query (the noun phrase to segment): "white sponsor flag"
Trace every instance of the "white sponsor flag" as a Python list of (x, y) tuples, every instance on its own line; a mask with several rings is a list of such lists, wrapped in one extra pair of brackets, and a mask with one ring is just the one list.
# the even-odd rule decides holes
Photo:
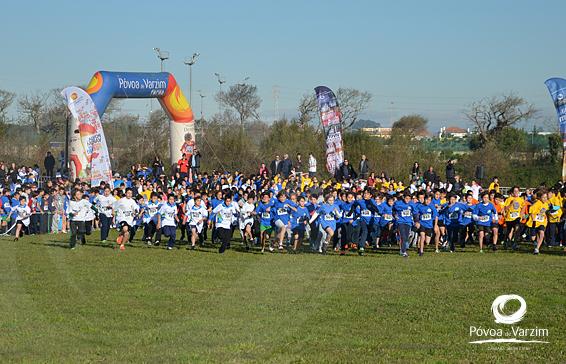
[[(99, 115), (91, 98), (85, 91), (80, 88), (72, 86), (64, 89), (61, 93), (67, 102), (67, 105), (75, 120), (73, 125), (78, 127), (78, 139), (82, 148), (75, 142), (76, 156), (71, 155), (71, 161), (75, 166), (78, 178), (83, 174), (89, 179), (92, 186), (99, 186), (102, 181), (111, 184), (112, 180), (112, 173), (108, 150)], [(76, 130), (73, 126), (73, 138)]]

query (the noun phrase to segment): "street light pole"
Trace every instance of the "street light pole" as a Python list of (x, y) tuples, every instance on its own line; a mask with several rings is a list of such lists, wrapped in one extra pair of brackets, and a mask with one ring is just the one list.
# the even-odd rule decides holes
[(157, 57), (160, 59), (161, 63), (161, 68), (160, 66), (161, 72), (163, 72), (163, 62), (168, 59), (169, 59), (169, 52), (167, 51), (163, 51), (159, 48), (155, 47), (153, 49), (156, 53)]
[(196, 61), (200, 54), (198, 53), (193, 53), (192, 57), (188, 58), (185, 59), (184, 64), (188, 66), (189, 68), (189, 104), (192, 105), (192, 67), (196, 62)]

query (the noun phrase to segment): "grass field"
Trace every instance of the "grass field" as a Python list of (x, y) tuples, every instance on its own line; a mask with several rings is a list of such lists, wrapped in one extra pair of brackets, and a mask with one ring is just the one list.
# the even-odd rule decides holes
[[(476, 246), (459, 253), (426, 254), (422, 259), (413, 254), (409, 259), (400, 258), (394, 249), (361, 257), (349, 256), (301, 254), (297, 255), (247, 253), (236, 246), (221, 256), (212, 248), (192, 251), (142, 247), (138, 244), (122, 252), (95, 242), (96, 231), (90, 243), (73, 251), (67, 249), (67, 236), (26, 237), (17, 242), (0, 237), (0, 362), (280, 362), (562, 362), (566, 361), (566, 257), (559, 254), (539, 255), (503, 252), (479, 254)], [(522, 295), (528, 304), (527, 315), (518, 326), (548, 328), (548, 344), (470, 344), (470, 326), (493, 328), (505, 326), (494, 322), (491, 305), (496, 296), (512, 293)]]

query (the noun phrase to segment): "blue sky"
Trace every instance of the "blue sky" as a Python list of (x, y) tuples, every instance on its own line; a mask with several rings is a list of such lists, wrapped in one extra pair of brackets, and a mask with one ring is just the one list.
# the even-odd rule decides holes
[[(536, 105), (541, 111), (540, 123), (552, 125), (555, 118), (553, 106), (543, 82), (553, 76), (566, 77), (566, 51), (562, 33), (566, 4), (563, 0), (437, 1), (204, 1), (54, 1), (9, 1), (2, 5), (0, 28), (3, 42), (0, 60), (0, 87), (20, 94), (69, 85), (85, 85), (96, 70), (137, 71), (159, 71), (159, 62), (152, 49), (158, 47), (171, 53), (171, 59), (165, 62), (165, 70), (173, 73), (184, 88), (188, 90), (188, 71), (182, 60), (194, 52), (202, 54), (193, 70), (193, 110), (200, 115), (199, 89), (205, 93), (204, 114), (209, 116), (218, 110), (212, 94), (219, 90), (213, 72), (220, 72), (230, 85), (250, 76), (250, 82), (257, 85), (263, 100), (261, 116), (270, 121), (275, 117), (273, 86), (279, 86), (279, 114), (294, 117), (300, 96), (313, 90), (314, 86), (351, 87), (372, 92), (373, 100), (364, 117), (387, 124), (405, 114), (420, 113), (429, 118), (431, 132), (443, 125), (467, 126), (461, 112), (471, 102), (485, 97), (513, 91)], [(147, 100), (131, 100), (123, 103), (124, 110), (145, 115), (151, 106)]]

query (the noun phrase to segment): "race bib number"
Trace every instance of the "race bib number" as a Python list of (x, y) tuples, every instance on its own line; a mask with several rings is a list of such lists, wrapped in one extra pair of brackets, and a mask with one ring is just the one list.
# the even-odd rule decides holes
[(363, 217), (371, 217), (371, 212), (368, 210), (362, 210), (361, 215)]
[(428, 221), (432, 219), (432, 215), (430, 214), (425, 214), (421, 215), (421, 220), (424, 221)]
[(133, 215), (132, 211), (123, 211), (123, 216), (126, 217), (131, 217)]
[(467, 211), (465, 212), (464, 213), (464, 217), (467, 218), (472, 218), (472, 213), (471, 211)]
[(519, 217), (519, 212), (511, 212), (510, 214), (510, 218), (513, 219), (515, 219)]
[(335, 220), (333, 215), (329, 214), (325, 214), (327, 215), (324, 215), (324, 220), (327, 221), (333, 221)]
[(383, 214), (383, 219), (387, 221), (392, 221), (393, 219), (392, 215), (386, 214), (384, 216)]
[(344, 218), (349, 219), (353, 219), (353, 214), (346, 214), (345, 213)]
[(175, 212), (168, 212), (167, 215), (170, 219), (174, 219), (175, 215), (176, 215)]
[(277, 214), (280, 215), (287, 215), (287, 210), (283, 208), (279, 208), (281, 209), (277, 209)]
[(410, 217), (411, 215), (411, 211), (409, 210), (402, 210), (401, 215), (403, 217)]
[(262, 219), (269, 219), (270, 217), (270, 213), (266, 212), (263, 212), (261, 215)]
[(480, 216), (479, 219), (480, 222), (489, 222), (490, 218), (489, 216)]
[(196, 220), (200, 219), (201, 217), (201, 213), (199, 212), (192, 212), (191, 215), (192, 218)]
[(545, 215), (543, 214), (537, 214), (535, 218), (536, 223), (537, 222), (541, 222), (541, 223), (545, 221)]
[(453, 220), (458, 219), (459, 215), (458, 217), (458, 213), (454, 212), (449, 214), (449, 219)]

